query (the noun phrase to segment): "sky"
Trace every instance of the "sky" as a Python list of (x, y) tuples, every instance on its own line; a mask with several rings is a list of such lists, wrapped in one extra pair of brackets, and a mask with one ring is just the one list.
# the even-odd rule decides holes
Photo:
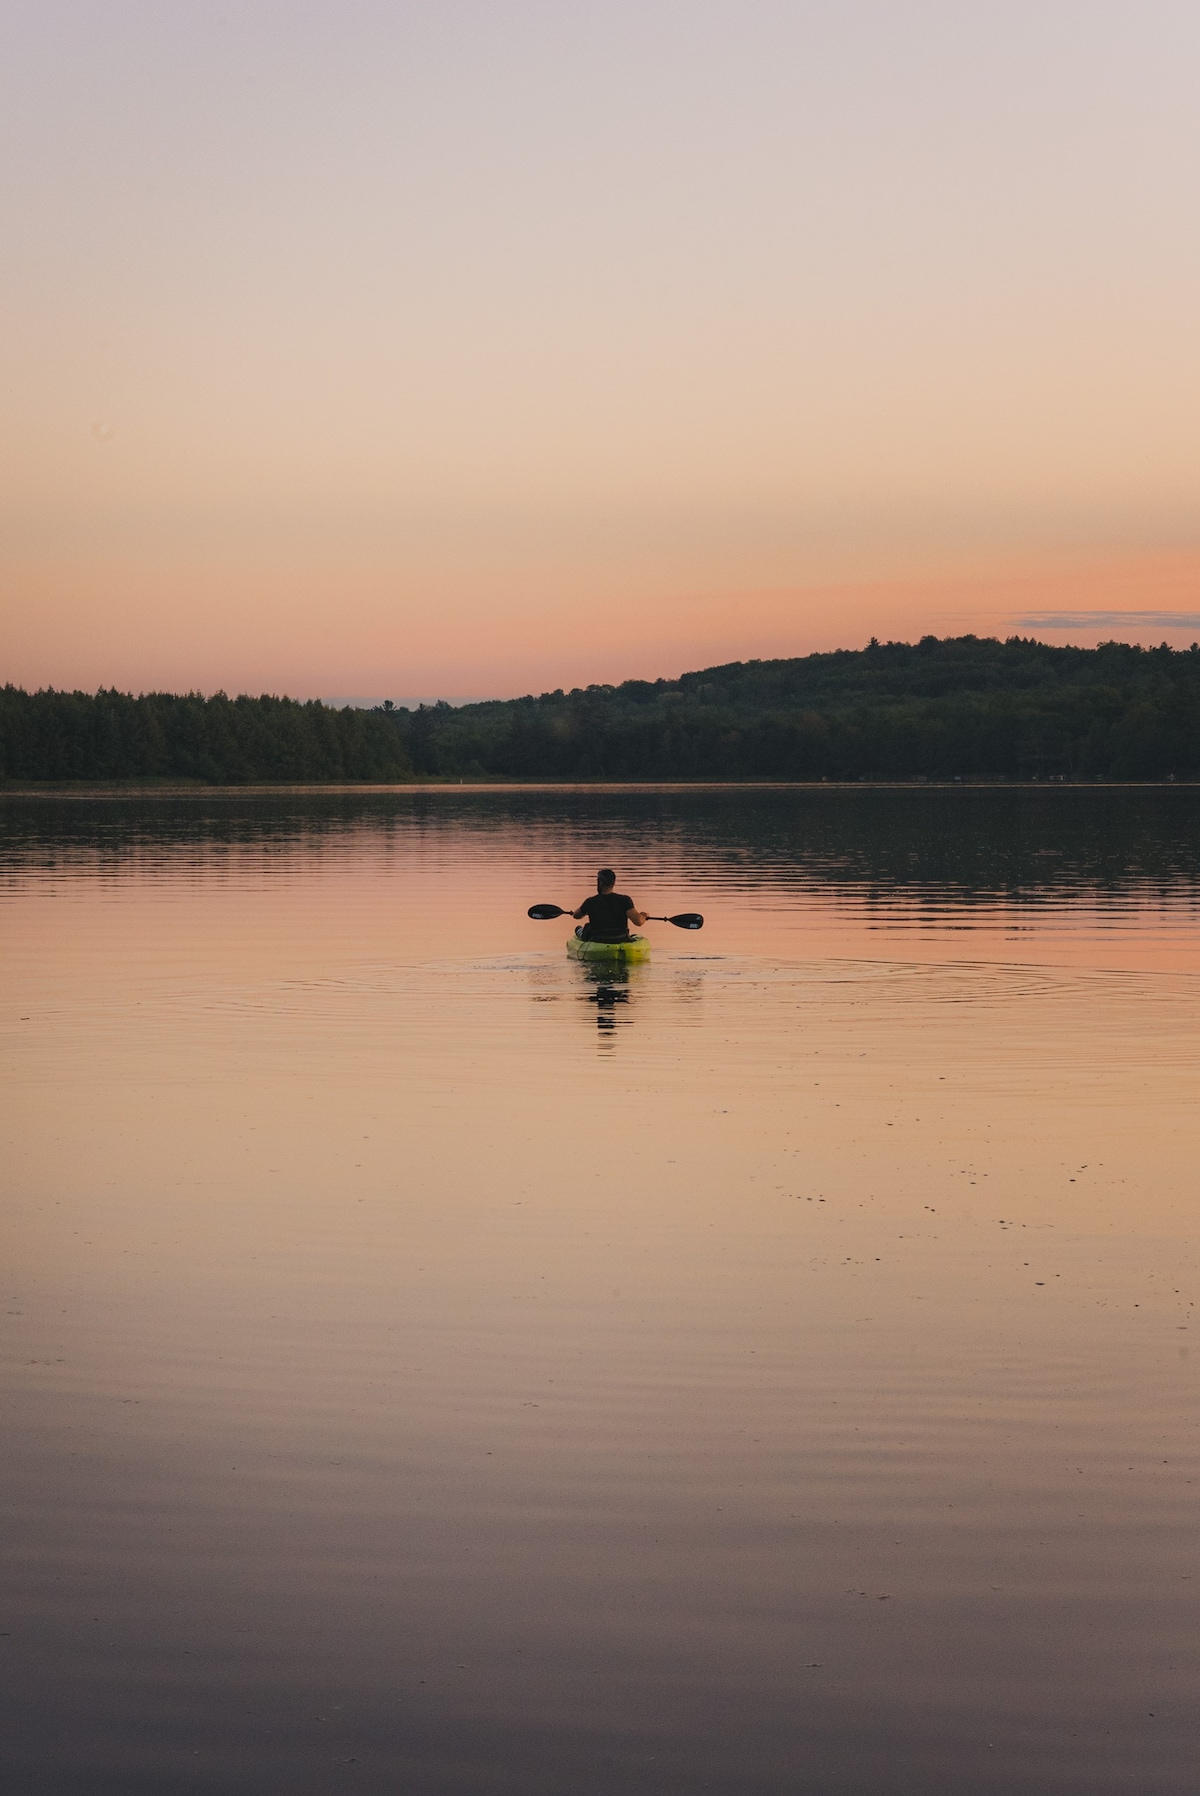
[(0, 0), (0, 683), (324, 695), (503, 696), (936, 632), (1187, 643), (1200, 637), (1200, 14), (1192, 0), (423, 0)]

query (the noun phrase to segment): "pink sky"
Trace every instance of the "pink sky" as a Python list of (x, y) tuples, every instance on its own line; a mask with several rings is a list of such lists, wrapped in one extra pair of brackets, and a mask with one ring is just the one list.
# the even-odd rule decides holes
[(378, 695), (501, 695), (935, 632), (1034, 633), (1055, 641), (1200, 638), (1200, 126), (1189, 74), (1200, 51), (1200, 14), (1172, 0), (1050, 0), (712, 4), (705, 0), (442, 4), (257, 0), (235, 11), (134, 0), (16, 0), (0, 89), (8, 139), (1, 236), (6, 313), (0, 340), (0, 681)]

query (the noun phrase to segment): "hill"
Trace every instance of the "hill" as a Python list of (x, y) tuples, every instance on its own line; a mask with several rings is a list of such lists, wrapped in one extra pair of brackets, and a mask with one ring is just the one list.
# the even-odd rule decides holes
[(928, 638), (914, 645), (892, 642), (792, 659), (733, 663), (654, 682), (638, 681), (462, 707), (424, 707), (399, 719), (416, 774), (585, 779), (813, 779), (998, 777), (1157, 778), (1200, 771), (1200, 650), (1143, 649), (1115, 642), (1093, 649), (1051, 647), (1031, 639)]

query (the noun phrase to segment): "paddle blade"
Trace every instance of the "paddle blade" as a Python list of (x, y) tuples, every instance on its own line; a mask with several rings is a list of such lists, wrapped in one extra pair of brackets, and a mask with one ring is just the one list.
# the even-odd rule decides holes
[(533, 920), (550, 920), (569, 914), (561, 908), (553, 904), (536, 904), (530, 907), (527, 914)]
[(680, 929), (697, 930), (703, 927), (704, 919), (700, 913), (681, 913), (665, 919)]

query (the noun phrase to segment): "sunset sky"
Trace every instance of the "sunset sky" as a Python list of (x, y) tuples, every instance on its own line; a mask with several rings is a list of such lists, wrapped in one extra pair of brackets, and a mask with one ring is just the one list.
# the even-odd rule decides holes
[(6, 0), (1, 20), (0, 683), (382, 696), (500, 696), (928, 632), (1024, 633), (1059, 641), (1200, 639), (1200, 10), (1192, 0), (421, 0)]

